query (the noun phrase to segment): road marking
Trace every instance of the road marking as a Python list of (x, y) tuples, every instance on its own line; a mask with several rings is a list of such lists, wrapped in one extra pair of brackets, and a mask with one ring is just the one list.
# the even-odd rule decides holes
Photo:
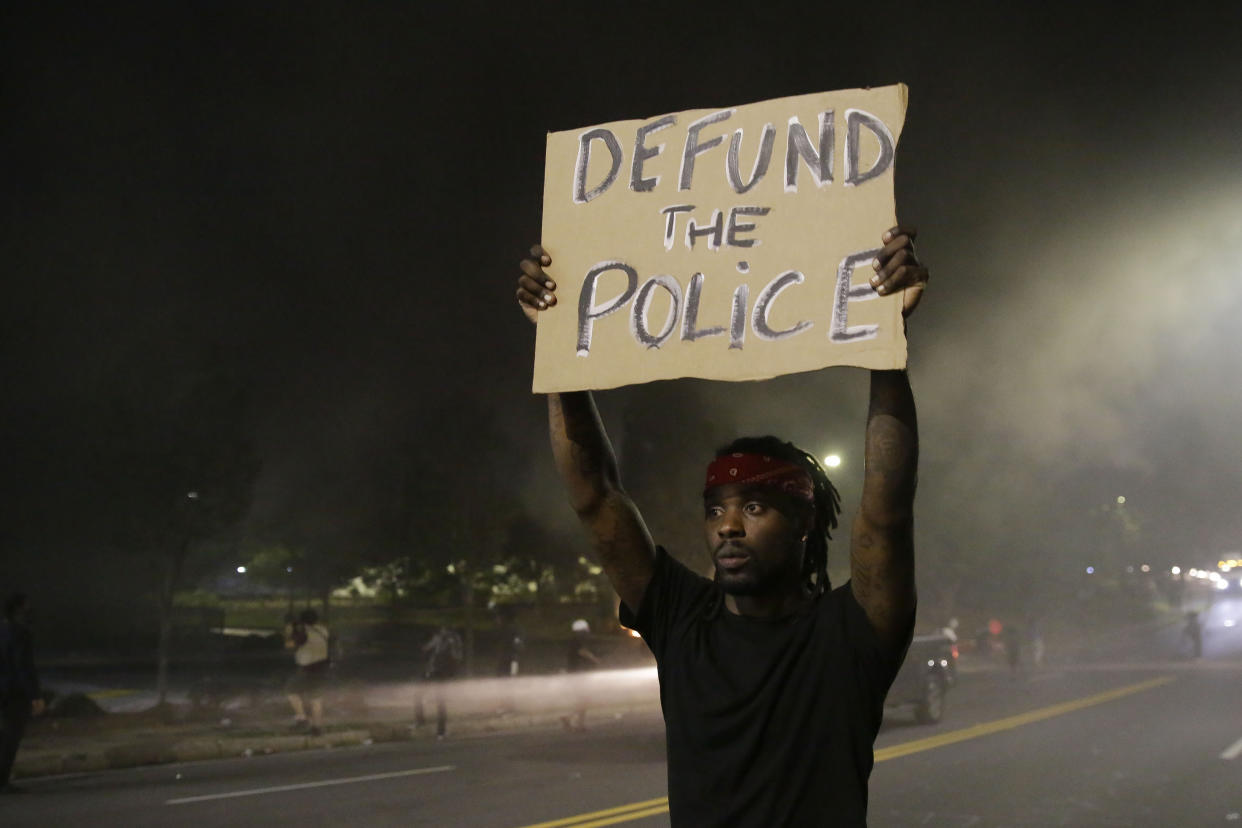
[(668, 808), (667, 796), (638, 802), (522, 827), (525, 828), (558, 828), (562, 826), (574, 826), (574, 828), (587, 828), (587, 826), (603, 826), (636, 819), (665, 812)]
[(1235, 672), (1242, 671), (1242, 662), (1234, 661), (1199, 660), (1165, 660), (1165, 661), (1121, 662), (1101, 662), (1090, 664), (1059, 664), (1058, 669), (1067, 672), (1112, 672), (1123, 671), (1140, 672), (1167, 671), (1188, 672)]
[(259, 795), (380, 780), (451, 771), (457, 769), (454, 765), (439, 766), (345, 778), (332, 779), (313, 782), (244, 790), (166, 800), (166, 805), (176, 805), (207, 801)]
[(1231, 760), (1242, 754), (1242, 738), (1241, 738), (1221, 753), (1220, 758), (1227, 760)]
[(85, 694), (90, 698), (94, 700), (117, 698), (136, 694), (141, 691), (134, 689), (103, 689)]
[(1034, 710), (1021, 714), (881, 749), (874, 752), (875, 761), (880, 762), (1022, 726), (1111, 701), (1173, 682), (1175, 677), (1165, 676), (1126, 686), (1102, 693)]
[[(1086, 697), (1033, 710), (1025, 713), (876, 750), (874, 756), (877, 763), (1022, 726), (1111, 701), (1171, 683), (1176, 677), (1164, 676)], [(640, 819), (666, 812), (668, 808), (666, 797), (619, 806), (521, 827), (524, 828), (592, 828)], [(1225, 758), (1231, 758), (1242, 753), (1242, 738), (1225, 752), (1234, 754)]]
[(650, 816), (660, 815), (668, 812), (668, 804), (659, 805), (647, 809), (629, 812), (619, 815), (586, 822), (573, 823), (574, 828), (593, 828), (641, 819)]

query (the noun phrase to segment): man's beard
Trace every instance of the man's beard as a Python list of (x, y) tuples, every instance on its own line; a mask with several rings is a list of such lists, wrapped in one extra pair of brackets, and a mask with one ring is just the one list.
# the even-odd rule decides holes
[(726, 594), (737, 596), (755, 596), (779, 590), (785, 582), (798, 577), (797, 569), (799, 565), (795, 560), (791, 560), (784, 566), (773, 568), (757, 568), (753, 558), (748, 566), (739, 571), (728, 571), (722, 568), (719, 563), (715, 564), (715, 581)]
[(746, 573), (742, 574), (726, 572), (717, 565), (715, 573), (715, 581), (726, 594), (737, 596), (749, 596), (759, 594), (765, 591), (767, 578), (757, 577), (752, 573)]

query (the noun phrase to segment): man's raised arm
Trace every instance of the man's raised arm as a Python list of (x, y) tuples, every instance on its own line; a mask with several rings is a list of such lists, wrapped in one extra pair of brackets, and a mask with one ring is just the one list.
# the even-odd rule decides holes
[[(654, 545), (640, 513), (621, 485), (616, 459), (591, 394), (584, 392), (548, 394), (549, 430), (556, 466), (566, 486), (570, 503), (589, 534), (600, 562), (619, 596), (631, 610), (637, 611), (653, 573)], [(522, 310), (533, 323), (539, 312), (555, 305), (555, 283), (542, 269), (552, 260), (540, 246), (534, 246), (530, 257), (522, 261), (517, 297)]]
[[(906, 371), (871, 371), (870, 401), (865, 442), (865, 472), (861, 504), (853, 525), (850, 562), (851, 588), (886, 648), (896, 653), (906, 648), (912, 628), (916, 603), (913, 539), (913, 506), (917, 480), (918, 436), (914, 401)], [(916, 230), (896, 226), (884, 234), (884, 247), (877, 256), (872, 284), (882, 296), (904, 289), (903, 317), (910, 315), (920, 298), (928, 277), (927, 270), (915, 258), (912, 245)]]

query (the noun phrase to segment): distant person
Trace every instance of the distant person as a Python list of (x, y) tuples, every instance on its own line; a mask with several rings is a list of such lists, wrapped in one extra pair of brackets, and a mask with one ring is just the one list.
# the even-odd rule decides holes
[(1189, 645), (1190, 657), (1196, 659), (1202, 657), (1202, 627), (1199, 618), (1199, 613), (1195, 611), (1190, 611), (1185, 614), (1186, 622), (1182, 632), (1182, 641), (1186, 641)]
[[(576, 619), (571, 626), (572, 637), (567, 648), (567, 672), (572, 675), (588, 672), (599, 666), (601, 662), (597, 655), (589, 649), (590, 629), (589, 623), (584, 619)], [(571, 715), (561, 717), (562, 723), (567, 730), (585, 731), (585, 718), (590, 699), (585, 687), (579, 680), (571, 690), (574, 696), (574, 707)]]
[(951, 643), (957, 643), (958, 639), (957, 630), (959, 626), (959, 622), (957, 618), (953, 616), (940, 631), (940, 635), (945, 638)]
[(516, 622), (512, 609), (505, 607), (498, 612), (500, 644), (495, 674), (499, 677), (516, 677), (520, 671), (520, 659), (525, 646), (523, 632)]
[[(913, 519), (919, 445), (914, 400), (905, 370), (871, 370), (861, 504), (851, 527), (849, 583), (833, 590), (827, 576), (829, 531), (837, 526), (840, 496), (813, 455), (775, 436), (742, 438), (720, 448), (705, 467), (701, 532), (715, 566), (714, 580), (700, 576), (656, 544), (639, 510), (622, 483), (616, 457), (590, 391), (549, 393), (547, 403), (552, 452), (570, 501), (623, 605), (620, 622), (639, 632), (656, 658), (666, 733), (670, 822), (675, 826), (865, 825), (874, 742), (881, 723), (884, 700), (911, 642), (916, 608)], [(898, 226), (877, 233), (870, 283), (875, 293), (900, 297), (903, 318), (912, 313), (924, 291), (929, 273), (913, 252), (914, 229)], [(534, 324), (541, 314), (579, 314), (573, 302), (557, 308), (556, 283), (544, 269), (554, 260), (537, 244), (521, 263), (516, 296), (521, 311)], [(769, 385), (730, 387), (728, 409), (773, 402)], [(822, 422), (826, 398), (804, 385), (802, 413)], [(664, 411), (663, 429), (679, 425), (678, 411)]]
[(1029, 623), (1027, 637), (1031, 650), (1031, 663), (1037, 670), (1043, 666), (1045, 654), (1045, 642), (1042, 633), (1042, 624), (1039, 620), (1035, 620)]
[(45, 706), (34, 661), (32, 640), (29, 628), (29, 600), (27, 594), (16, 592), (9, 596), (4, 603), (4, 621), (0, 628), (0, 793), (18, 793), (24, 791), (9, 782), (17, 751), (29, 719), (44, 712)]
[[(462, 640), (456, 631), (445, 625), (440, 627), (434, 635), (423, 645), (422, 650), (429, 654), (424, 676), (425, 680), (433, 685), (432, 692), (436, 706), (437, 721), (436, 726), (436, 738), (441, 741), (446, 735), (447, 715), (447, 706), (443, 684), (458, 675), (463, 659), (463, 651)], [(422, 689), (416, 695), (416, 724), (420, 726), (426, 722)]]
[(1004, 626), (1002, 633), (1002, 638), (1006, 661), (1012, 674), (1016, 674), (1020, 668), (1021, 662), (1022, 639), (1021, 630), (1017, 625), (1011, 623)]
[(992, 634), (986, 625), (976, 629), (973, 639), (975, 652), (979, 657), (990, 659), (992, 655)]
[[(309, 730), (310, 735), (317, 736), (323, 732), (323, 697), (330, 678), (330, 634), (327, 627), (319, 622), (319, 616), (313, 608), (303, 610), (295, 623), (287, 625), (286, 648), (293, 649), (296, 671), (286, 684), (286, 693), (294, 714), (294, 729)], [(307, 714), (307, 704), (308, 700), (310, 711), (309, 720)]]
[[(520, 674), (520, 663), (525, 644), (523, 630), (517, 625), (513, 607), (502, 605), (496, 609), (499, 638), (499, 643), (495, 673), (498, 678), (515, 678)], [(508, 688), (498, 688), (497, 705), (497, 712), (502, 715), (514, 711), (516, 707)]]

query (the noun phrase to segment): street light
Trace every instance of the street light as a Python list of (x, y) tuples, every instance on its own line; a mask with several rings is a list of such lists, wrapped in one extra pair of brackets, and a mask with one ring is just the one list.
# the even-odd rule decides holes
[(826, 468), (835, 468), (839, 467), (842, 461), (840, 456), (836, 454), (828, 454), (823, 459), (823, 463)]

